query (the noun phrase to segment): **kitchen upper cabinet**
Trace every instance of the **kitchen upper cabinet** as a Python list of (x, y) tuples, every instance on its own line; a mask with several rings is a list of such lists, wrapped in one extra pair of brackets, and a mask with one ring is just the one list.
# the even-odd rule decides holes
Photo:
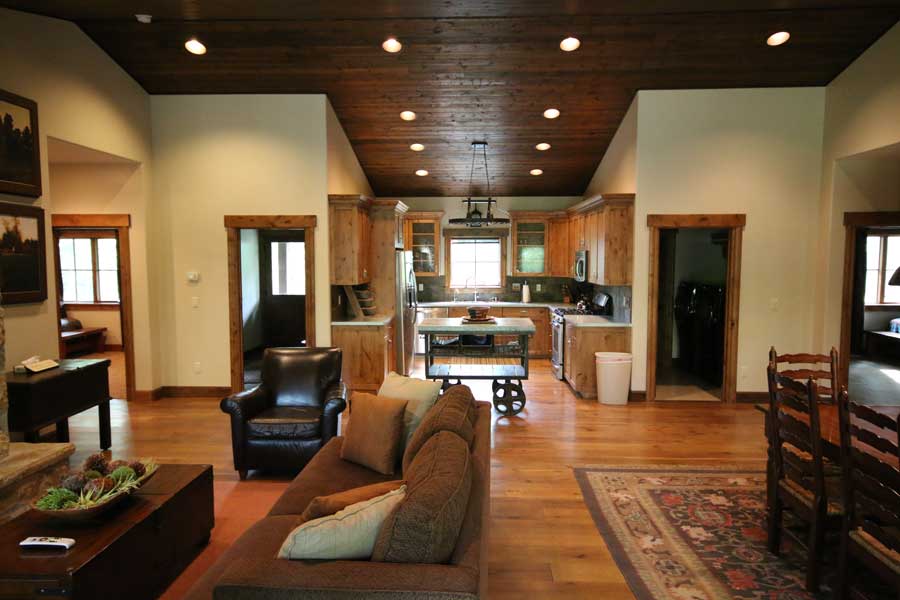
[(444, 212), (408, 212), (404, 222), (403, 240), (405, 249), (412, 251), (414, 268), (416, 276), (435, 276), (439, 274), (440, 255), (441, 223)]
[(588, 259), (587, 280), (592, 283), (599, 283), (598, 278), (598, 255), (597, 251), (598, 247), (598, 230), (599, 222), (602, 218), (599, 210), (593, 210), (585, 215), (584, 237), (585, 241), (584, 247), (588, 252)]
[(549, 276), (548, 246), (549, 236), (549, 221), (546, 216), (520, 212), (511, 211), (512, 246), (513, 250), (513, 276)]
[(633, 195), (607, 195), (600, 199), (593, 199), (574, 207), (569, 222), (569, 250), (574, 261), (574, 253), (580, 249), (587, 250), (588, 256), (587, 281), (600, 285), (632, 285), (633, 256), (634, 216)]
[(371, 237), (371, 220), (370, 213), (371, 199), (357, 195), (329, 195), (329, 224), (331, 285), (356, 285), (369, 282), (371, 278), (370, 251)]
[(549, 222), (549, 253), (550, 275), (554, 277), (573, 277), (574, 253), (570, 248), (569, 235), (569, 223), (566, 214), (562, 213), (561, 215), (552, 217)]
[(565, 378), (576, 393), (585, 398), (595, 398), (597, 394), (595, 352), (631, 352), (631, 327), (580, 327), (567, 324), (565, 328), (565, 340), (563, 373)]

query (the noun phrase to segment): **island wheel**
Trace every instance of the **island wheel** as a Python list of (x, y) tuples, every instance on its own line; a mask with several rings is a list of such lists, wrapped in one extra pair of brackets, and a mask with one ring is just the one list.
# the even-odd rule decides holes
[(520, 380), (498, 379), (493, 381), (493, 405), (498, 412), (505, 416), (512, 416), (518, 414), (524, 408), (526, 401), (526, 397)]
[(461, 385), (462, 381), (459, 379), (454, 380), (448, 379), (442, 379), (441, 393), (444, 393), (446, 390), (455, 385)]

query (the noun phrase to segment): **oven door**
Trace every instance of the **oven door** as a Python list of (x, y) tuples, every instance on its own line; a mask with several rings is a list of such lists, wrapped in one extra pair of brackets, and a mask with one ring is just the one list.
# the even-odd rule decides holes
[(551, 366), (553, 374), (559, 380), (563, 380), (564, 340), (564, 320), (554, 318), (551, 324), (551, 332), (552, 336), (551, 343)]

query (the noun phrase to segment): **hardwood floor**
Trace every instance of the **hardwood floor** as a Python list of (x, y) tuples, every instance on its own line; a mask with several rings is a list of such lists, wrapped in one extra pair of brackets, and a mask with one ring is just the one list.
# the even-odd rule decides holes
[[(489, 598), (633, 598), (592, 521), (572, 473), (572, 467), (601, 464), (738, 464), (764, 467), (765, 454), (762, 415), (750, 405), (727, 405), (708, 403), (634, 403), (624, 407), (603, 406), (595, 401), (577, 399), (565, 384), (552, 378), (547, 360), (533, 361), (532, 378), (526, 384), (527, 408), (516, 418), (494, 418), (492, 465), (492, 511), (489, 548)], [(217, 483), (217, 524), (211, 545), (165, 596), (175, 599), (254, 518), (273, 502), (287, 479), (259, 475), (239, 484), (231, 463), (229, 425), (226, 416), (219, 411), (217, 399), (175, 398), (149, 403), (112, 402), (113, 451), (116, 456), (151, 456), (162, 462), (197, 462), (214, 464)], [(71, 439), (77, 446), (76, 462), (97, 448), (96, 417), (92, 411), (70, 420)], [(255, 500), (253, 519), (242, 516), (236, 493)], [(472, 386), (478, 399), (490, 399), (490, 383), (474, 382)], [(416, 362), (420, 375), (423, 363)]]

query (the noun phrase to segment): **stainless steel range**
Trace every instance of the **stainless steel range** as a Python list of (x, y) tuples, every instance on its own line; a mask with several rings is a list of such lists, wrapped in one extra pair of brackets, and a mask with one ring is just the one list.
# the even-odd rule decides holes
[(599, 292), (593, 299), (593, 303), (587, 303), (583, 300), (579, 302), (575, 308), (553, 308), (551, 319), (551, 369), (554, 376), (559, 380), (564, 380), (565, 338), (565, 315), (608, 315), (612, 313), (612, 298), (604, 292)]

